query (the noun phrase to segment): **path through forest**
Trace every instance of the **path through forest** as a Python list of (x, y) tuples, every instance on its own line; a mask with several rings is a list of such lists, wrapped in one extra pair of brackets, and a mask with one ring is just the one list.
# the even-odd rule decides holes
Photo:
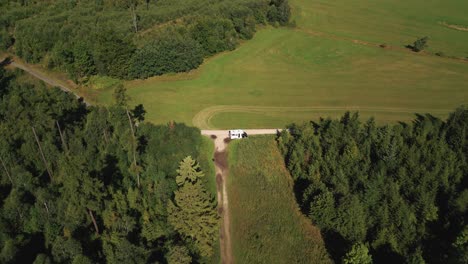
[[(201, 130), (202, 135), (208, 136), (214, 140), (214, 144), (215, 150), (214, 159), (216, 175), (218, 206), (218, 211), (220, 214), (222, 223), (220, 229), (220, 242), (221, 262), (224, 264), (232, 264), (233, 260), (231, 244), (230, 221), (229, 207), (227, 187), (227, 181), (229, 173), (227, 146), (228, 130)], [(277, 129), (251, 129), (244, 131), (249, 135), (275, 134), (279, 133)]]
[[(73, 85), (69, 84), (65, 84), (65, 82), (56, 78), (50, 76), (34, 68), (29, 66), (25, 63), (23, 63), (14, 59), (6, 58), (0, 58), (0, 63), (6, 65), (16, 68), (20, 69), (28, 73), (34, 77), (41, 80), (46, 83), (54, 87), (57, 87), (66, 92), (74, 94), (77, 98), (81, 98), (86, 105), (91, 105), (87, 101), (72, 90), (72, 87), (76, 87), (76, 84)], [(67, 80), (68, 83), (73, 83), (69, 80)]]

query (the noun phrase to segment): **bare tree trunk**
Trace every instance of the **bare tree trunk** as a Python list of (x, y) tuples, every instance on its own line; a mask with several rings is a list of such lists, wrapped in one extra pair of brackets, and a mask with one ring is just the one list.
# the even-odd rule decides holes
[(48, 217), (49, 215), (49, 209), (46, 202), (44, 202), (44, 205), (46, 209), (47, 213)]
[(109, 141), (108, 139), (107, 132), (107, 131), (105, 128), (103, 132), (104, 136), (104, 138), (107, 145)]
[(0, 160), (2, 164), (3, 168), (9, 179), (12, 185), (13, 185), (13, 182), (10, 174), (7, 169), (5, 164), (2, 158), (0, 156)]
[[(128, 109), (126, 109), (126, 111), (130, 126), (132, 135), (132, 142), (133, 154), (133, 158), (134, 166), (137, 166), (136, 155), (136, 140), (135, 133), (133, 125)], [(140, 187), (140, 183), (139, 174), (137, 171), (137, 183), (138, 187)]]
[(34, 127), (32, 127), (32, 130), (33, 132), (41, 154), (42, 159), (47, 171), (51, 181), (53, 180), (53, 177), (46, 160), (40, 144), (39, 140), (35, 131)]
[(136, 34), (138, 31), (138, 24), (136, 10), (136, 5), (132, 4), (131, 7), (131, 9), (133, 24), (135, 32)]
[(134, 130), (133, 125), (130, 114), (127, 108), (126, 111), (126, 112), (129, 122), (133, 138), (134, 136), (135, 138), (135, 134)]
[(99, 235), (99, 231), (96, 221), (92, 212), (89, 208), (88, 211), (88, 212), (92, 220), (96, 233), (97, 234)]
[(58, 121), (56, 121), (56, 126), (57, 124), (58, 129), (62, 144), (64, 150), (68, 153), (68, 148), (66, 144), (62, 133), (61, 128)]

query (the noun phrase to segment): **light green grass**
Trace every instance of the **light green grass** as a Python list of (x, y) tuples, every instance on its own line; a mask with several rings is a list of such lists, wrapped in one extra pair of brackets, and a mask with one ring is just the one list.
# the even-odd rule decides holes
[(235, 263), (330, 263), (319, 230), (311, 225), (310, 221), (301, 214), (296, 203), (292, 189), (293, 182), (286, 170), (281, 156), (277, 149), (274, 137), (270, 136), (259, 136), (233, 142), (229, 147), (229, 165), (228, 188), (231, 224), (232, 249)]
[(101, 76), (98, 75), (90, 77), (87, 83), (90, 86), (94, 89), (100, 90), (101, 89), (109, 89), (117, 86), (121, 81), (108, 76)]
[[(143, 103), (147, 111), (147, 120), (157, 123), (166, 123), (171, 120), (193, 124), (192, 119), (202, 110), (212, 106), (285, 107), (298, 108), (319, 107), (327, 110), (287, 111), (276, 112), (259, 110), (255, 111), (210, 113), (208, 125), (199, 128), (265, 127), (276, 127), (329, 115), (333, 117), (341, 115), (345, 109), (360, 109), (365, 117), (374, 116), (381, 122), (407, 121), (413, 119), (413, 112), (430, 112), (443, 118), (457, 106), (468, 103), (468, 62), (433, 56), (429, 54), (416, 54), (401, 47), (412, 42), (419, 34), (431, 36), (430, 50), (459, 56), (468, 51), (468, 32), (459, 31), (437, 24), (439, 20), (461, 25), (468, 24), (467, 19), (460, 10), (468, 4), (458, 0), (449, 0), (440, 5), (417, 0), (410, 4), (401, 0), (359, 0), (352, 4), (343, 1), (293, 0), (292, 4), (298, 28), (265, 28), (256, 33), (255, 37), (232, 52), (221, 54), (209, 59), (197, 70), (190, 73), (152, 78), (144, 81), (134, 81), (125, 83), (133, 104)], [(396, 48), (387, 49), (354, 43), (353, 39), (378, 43), (386, 43)], [(100, 90), (99, 102), (111, 103), (111, 89)]]
[(215, 169), (214, 164), (212, 160), (214, 156), (214, 144), (212, 140), (208, 137), (202, 136), (202, 144), (200, 150), (200, 156), (198, 161), (203, 172), (205, 173), (206, 185), (212, 195), (216, 198), (216, 180)]
[(429, 51), (434, 52), (443, 51), (446, 55), (468, 57), (468, 32), (457, 30), (447, 27), (444, 23), (468, 27), (468, 1), (462, 0), (437, 0), (433, 1), (421, 0), (354, 0), (350, 2), (346, 0), (292, 0), (291, 2), (296, 14), (295, 18), (300, 28), (305, 28), (351, 38), (378, 43), (384, 43), (402, 47), (411, 43), (419, 37), (429, 36)]

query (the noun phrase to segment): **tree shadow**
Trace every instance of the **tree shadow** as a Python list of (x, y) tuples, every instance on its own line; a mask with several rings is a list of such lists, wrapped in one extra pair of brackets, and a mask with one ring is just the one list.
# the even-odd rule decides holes
[(41, 234), (35, 234), (28, 238), (30, 239), (29, 240), (25, 246), (21, 248), (21, 251), (17, 255), (13, 263), (33, 263), (35, 259), (38, 254), (47, 252), (46, 248), (44, 246), (44, 241), (45, 243), (44, 236)]
[(373, 259), (373, 263), (381, 263), (386, 264), (403, 263), (407, 262), (406, 261), (404, 257), (394, 252), (388, 244), (386, 244), (382, 246), (371, 252), (371, 254)]
[[(333, 259), (334, 263), (341, 263), (342, 258), (350, 247), (351, 245), (352, 244), (342, 237), (339, 233), (332, 230), (327, 230), (322, 233), (325, 244), (326, 249), (332, 259)], [(378, 263), (380, 262), (376, 262), (374, 263)]]
[(9, 57), (7, 57), (2, 60), (4, 61), (0, 61), (0, 67), (4, 67), (10, 64), (12, 64), (10, 63), (14, 61)]
[(122, 177), (122, 175), (118, 167), (118, 160), (115, 156), (111, 155), (106, 155), (105, 160), (105, 167), (101, 170), (102, 176), (103, 181), (105, 186), (107, 186), (111, 184), (115, 184), (119, 183)]
[(306, 199), (304, 199), (304, 194), (305, 190), (309, 187), (310, 183), (308, 180), (304, 179), (296, 179), (294, 182), (294, 193), (296, 200), (296, 201), (299, 206), (302, 213), (308, 216), (310, 212), (310, 198)]

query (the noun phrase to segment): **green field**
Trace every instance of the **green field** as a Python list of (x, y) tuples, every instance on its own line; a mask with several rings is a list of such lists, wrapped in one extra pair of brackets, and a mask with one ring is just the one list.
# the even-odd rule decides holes
[(232, 248), (235, 263), (330, 263), (319, 229), (314, 227), (306, 217), (301, 214), (295, 200), (292, 188), (293, 183), (291, 177), (285, 169), (283, 159), (278, 150), (274, 137), (270, 136), (261, 136), (259, 137), (251, 137), (245, 140), (232, 142), (229, 147), (229, 164), (228, 189), (231, 220)]
[[(143, 103), (147, 111), (147, 120), (157, 123), (164, 123), (173, 120), (205, 128), (260, 127), (264, 128), (281, 127), (289, 123), (316, 119), (321, 116), (338, 116), (347, 110), (359, 110), (364, 117), (375, 116), (380, 123), (411, 120), (415, 112), (429, 112), (443, 118), (457, 106), (468, 103), (468, 62), (459, 58), (468, 56), (468, 31), (461, 30), (468, 25), (468, 17), (463, 10), (468, 10), (468, 2), (460, 0), (439, 1), (367, 0), (355, 0), (352, 5), (345, 1), (292, 0), (293, 18), (297, 24), (297, 28), (265, 28), (258, 31), (253, 39), (246, 42), (234, 51), (218, 55), (207, 60), (198, 70), (188, 73), (127, 82), (126, 86), (134, 104)], [(428, 50), (419, 55), (403, 47), (426, 34), (430, 37)], [(101, 103), (111, 103), (112, 88), (98, 90), (97, 100)], [(435, 52), (442, 52), (447, 56), (456, 56), (460, 59), (435, 56)], [(384, 42), (389, 46), (384, 49), (378, 46)], [(460, 30), (451, 27), (458, 26)]]

